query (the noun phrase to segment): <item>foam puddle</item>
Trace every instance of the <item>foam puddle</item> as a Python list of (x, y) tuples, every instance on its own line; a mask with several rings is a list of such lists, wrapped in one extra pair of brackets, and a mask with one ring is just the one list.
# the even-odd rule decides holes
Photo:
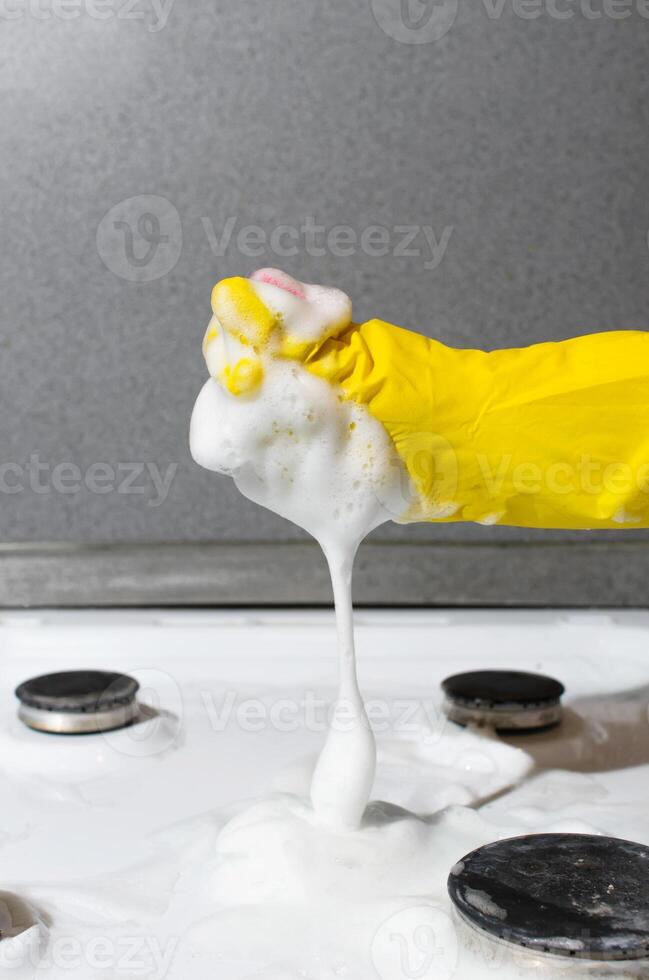
[[(295, 650), (276, 674), (255, 680), (251, 664), (259, 665), (258, 632), (237, 642), (235, 630), (218, 633), (222, 655), (210, 658), (208, 638), (181, 652), (187, 750), (167, 755), (162, 766), (150, 761), (145, 774), (128, 766), (115, 781), (100, 779), (98, 790), (82, 815), (72, 803), (49, 801), (45, 822), (41, 800), (17, 812), (39, 824), (23, 874), (31, 879), (43, 873), (42, 855), (56, 838), (66, 854), (83, 838), (83, 854), (92, 849), (94, 877), (82, 881), (84, 857), (40, 884), (16, 877), (15, 840), (4, 841), (11, 877), (3, 886), (29, 902), (41, 927), (3, 949), (15, 975), (33, 980), (88, 980), (106, 975), (113, 980), (195, 980), (425, 980), (574, 980), (647, 979), (647, 964), (589, 964), (538, 956), (493, 941), (470, 930), (451, 914), (445, 882), (454, 864), (477, 845), (516, 834), (557, 831), (612, 834), (649, 843), (646, 762), (633, 770), (632, 752), (608, 761), (614, 772), (530, 772), (530, 756), (500, 739), (440, 722), (423, 704), (405, 731), (397, 714), (377, 732), (378, 760), (374, 797), (389, 803), (370, 802), (358, 831), (339, 833), (326, 829), (308, 801), (313, 759), (297, 767), (288, 761), (305, 750), (306, 729), (283, 735), (286, 768), (275, 773), (264, 735), (239, 732), (230, 740), (207, 726), (200, 692), (211, 690), (219, 705), (235, 684), (242, 698), (254, 695), (270, 705), (285, 694), (297, 702), (311, 678), (302, 658), (320, 647), (320, 627), (312, 634), (280, 627), (282, 642)], [(579, 638), (596, 646), (594, 657), (567, 661), (564, 678), (575, 695), (597, 692), (612, 714), (590, 737), (603, 759), (605, 732), (623, 748), (629, 731), (644, 735), (641, 719), (628, 726), (633, 700), (605, 692), (601, 677), (610, 651), (619, 647), (618, 684), (642, 691), (646, 673), (641, 647), (630, 656), (623, 632), (608, 641), (584, 629)], [(424, 640), (405, 654), (398, 690), (388, 684), (396, 678), (383, 653), (368, 663), (367, 700), (388, 689), (417, 702), (417, 692), (439, 680), (439, 669), (426, 663)], [(255, 804), (228, 802), (247, 791), (235, 776), (252, 754), (272, 781)], [(568, 761), (570, 733), (561, 729), (542, 738), (556, 765)], [(534, 625), (525, 667), (558, 641), (554, 631), (541, 640)], [(5, 775), (7, 811), (21, 791), (14, 771)], [(151, 649), (168, 650), (178, 643), (162, 624)], [(198, 816), (227, 783), (227, 806)], [(408, 614), (381, 650), (408, 633)], [(440, 645), (455, 646), (450, 636), (430, 630)], [(164, 829), (142, 838), (139, 832), (161, 823)], [(134, 834), (130, 816), (138, 815), (140, 830)], [(562, 642), (566, 651), (574, 648), (574, 636)]]
[[(455, 859), (487, 841), (540, 826), (511, 821), (506, 824), (468, 808), (453, 806), (425, 819), (391, 804), (370, 803), (359, 831), (344, 834), (325, 832), (306, 801), (296, 796), (277, 795), (248, 807), (221, 827), (217, 816), (189, 820), (158, 833), (151, 843), (158, 849), (151, 859), (133, 868), (74, 885), (26, 886), (31, 901), (46, 912), (50, 932), (32, 971), (16, 975), (54, 980), (98, 976), (108, 949), (114, 958), (114, 978), (216, 977), (220, 980), (467, 980), (559, 980), (646, 978), (646, 964), (596, 964), (543, 956), (495, 942), (465, 927), (451, 912), (446, 894), (446, 879)], [(538, 815), (545, 829), (589, 831), (596, 829), (557, 811)]]

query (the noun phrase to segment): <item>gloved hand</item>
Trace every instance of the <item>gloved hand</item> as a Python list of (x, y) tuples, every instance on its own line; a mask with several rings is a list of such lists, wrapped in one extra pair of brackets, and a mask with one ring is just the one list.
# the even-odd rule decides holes
[(265, 356), (293, 360), (337, 388), (341, 398), (364, 406), (385, 428), (411, 480), (410, 496), (395, 520), (476, 521), (480, 523), (563, 529), (649, 527), (649, 332), (625, 331), (589, 335), (562, 342), (498, 351), (458, 350), (374, 318), (361, 324), (352, 323), (350, 302), (340, 291), (305, 285), (275, 270), (262, 270), (249, 280), (237, 278), (222, 281), (214, 288), (212, 300), (215, 317), (207, 331), (204, 350), (210, 373), (234, 395), (248, 398), (263, 381)]

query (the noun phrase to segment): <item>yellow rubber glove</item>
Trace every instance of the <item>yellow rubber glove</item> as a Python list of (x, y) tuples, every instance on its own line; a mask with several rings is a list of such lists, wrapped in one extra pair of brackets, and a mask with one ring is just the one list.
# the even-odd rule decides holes
[[(455, 349), (377, 319), (356, 325), (345, 312), (317, 336), (292, 335), (282, 322), (282, 315), (262, 301), (253, 281), (229, 278), (213, 289), (214, 320), (208, 329), (204, 348), (210, 370), (236, 395), (251, 393), (263, 378), (262, 353), (298, 360), (307, 370), (339, 387), (341, 397), (360, 403), (385, 426), (416, 490), (410, 507), (398, 520), (476, 521), (487, 524), (566, 529), (649, 527), (649, 333), (630, 331), (593, 334), (562, 342), (489, 352)], [(210, 346), (221, 326), (228, 334), (228, 356), (210, 357)]]

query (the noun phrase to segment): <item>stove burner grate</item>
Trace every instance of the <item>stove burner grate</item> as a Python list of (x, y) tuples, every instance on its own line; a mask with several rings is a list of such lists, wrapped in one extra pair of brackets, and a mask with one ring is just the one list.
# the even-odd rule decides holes
[(461, 725), (493, 726), (498, 732), (531, 732), (551, 727), (559, 723), (562, 717), (561, 697), (566, 689), (559, 681), (543, 675), (516, 671), (496, 670), (483, 670), (454, 675), (443, 681), (442, 687), (446, 697), (444, 708), (449, 718)]
[(509, 839), (486, 845), (470, 853), (453, 868), (448, 880), (449, 894), (461, 918), (471, 926), (495, 938), (536, 952), (593, 960), (631, 960), (649, 958), (649, 847), (618, 839), (576, 834), (542, 834)]
[(117, 729), (131, 724), (138, 716), (139, 708), (136, 697), (139, 686), (138, 682), (127, 675), (112, 672), (79, 670), (61, 672), (38, 676), (23, 683), (16, 689), (16, 696), (20, 702), (19, 716), (24, 723), (38, 731), (61, 734), (88, 734)]

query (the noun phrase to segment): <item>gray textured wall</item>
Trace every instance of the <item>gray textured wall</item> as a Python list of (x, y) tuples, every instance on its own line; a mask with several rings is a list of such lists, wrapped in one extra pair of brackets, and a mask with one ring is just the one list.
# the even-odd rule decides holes
[[(502, 346), (618, 327), (649, 328), (648, 163), (649, 4), (642, 0), (458, 0), (419, 1), (339, 0), (165, 0), (165, 9), (144, 0), (1, 0), (0, 5), (1, 263), (0, 455), (7, 484), (25, 489), (0, 495), (1, 541), (157, 541), (294, 539), (300, 532), (241, 499), (230, 482), (199, 470), (188, 457), (187, 428), (193, 400), (206, 374), (199, 348), (216, 278), (274, 263), (307, 280), (335, 282), (354, 295), (356, 316), (378, 315), (458, 345)], [(318, 257), (300, 229), (309, 216), (328, 229), (349, 224), (359, 238), (371, 224), (388, 228), (388, 254), (378, 255), (359, 243), (345, 257), (330, 239)], [(497, 529), (428, 527), (382, 530), (379, 536), (413, 540), (519, 540), (543, 535)], [(435, 264), (422, 230), (405, 256), (397, 226), (428, 226), (442, 245)], [(282, 224), (297, 229), (299, 255), (282, 257), (269, 235)], [(237, 236), (248, 224), (262, 227), (267, 242), (254, 257)], [(159, 506), (151, 472), (164, 474), (170, 464), (178, 464), (168, 495)], [(128, 464), (149, 465), (135, 483), (142, 493), (119, 492)], [(107, 492), (76, 491), (75, 469), (53, 468), (69, 462)], [(229, 242), (218, 242), (236, 222)]]

